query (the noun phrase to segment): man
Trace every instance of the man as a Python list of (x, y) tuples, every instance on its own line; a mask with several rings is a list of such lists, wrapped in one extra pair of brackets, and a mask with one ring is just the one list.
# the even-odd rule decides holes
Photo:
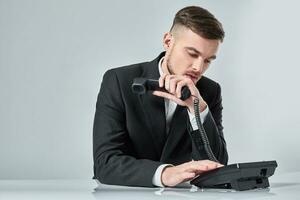
[[(159, 186), (175, 186), (180, 183), (190, 180), (204, 172), (226, 165), (228, 160), (226, 145), (223, 135), (222, 116), (222, 104), (220, 88), (219, 84), (202, 75), (207, 69), (212, 60), (216, 58), (218, 48), (224, 37), (224, 33), (221, 23), (210, 13), (201, 7), (192, 6), (181, 9), (175, 16), (171, 30), (164, 35), (163, 44), (165, 51), (152, 61), (108, 70), (104, 75), (97, 101), (94, 124), (93, 141), (94, 163), (94, 178), (98, 179), (101, 183), (134, 186), (144, 186), (148, 187)], [(208, 161), (203, 145), (195, 142), (199, 135), (198, 129), (195, 118), (193, 103), (196, 97), (200, 102), (199, 109), (204, 128), (207, 134), (212, 151), (219, 162)], [(160, 87), (164, 87), (166, 92), (158, 91), (150, 92), (144, 95), (137, 95), (131, 91), (132, 80), (137, 77), (159, 80)], [(180, 100), (180, 91), (183, 86), (187, 86), (193, 96), (184, 101)]]

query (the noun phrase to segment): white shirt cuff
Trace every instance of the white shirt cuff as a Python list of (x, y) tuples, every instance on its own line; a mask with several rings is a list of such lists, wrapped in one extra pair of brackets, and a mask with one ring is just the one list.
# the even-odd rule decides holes
[(152, 179), (152, 183), (154, 186), (163, 187), (165, 186), (162, 183), (161, 179), (162, 171), (163, 171), (165, 167), (170, 166), (174, 166), (170, 164), (163, 164), (159, 166), (156, 170), (154, 175)]
[[(198, 130), (198, 128), (195, 115), (193, 114), (195, 113), (190, 113), (188, 110), (189, 120), (190, 118), (190, 123), (193, 129), (194, 130)], [(203, 124), (205, 120), (209, 110), (207, 105), (205, 109), (205, 110), (200, 113), (200, 117), (202, 124)]]

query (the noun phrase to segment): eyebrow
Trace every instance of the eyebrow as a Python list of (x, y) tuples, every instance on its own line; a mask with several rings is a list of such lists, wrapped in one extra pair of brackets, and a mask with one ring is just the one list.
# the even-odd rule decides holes
[[(191, 50), (200, 55), (202, 55), (202, 53), (193, 47), (183, 47), (187, 50)], [(208, 58), (209, 59), (213, 60), (216, 59), (216, 55), (214, 55)]]

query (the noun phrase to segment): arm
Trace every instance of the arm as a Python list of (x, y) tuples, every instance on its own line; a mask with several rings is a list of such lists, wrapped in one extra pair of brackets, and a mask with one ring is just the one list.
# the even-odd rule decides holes
[[(191, 113), (194, 113), (194, 98), (198, 98), (199, 102), (200, 112), (204, 111), (207, 105), (200, 94), (199, 89), (195, 86), (194, 82), (190, 79), (181, 75), (174, 75), (164, 74), (159, 78), (159, 83), (160, 87), (164, 87), (168, 92), (160, 91), (154, 91), (153, 94), (159, 96), (170, 99), (171, 100), (182, 106), (186, 106)], [(216, 84), (213, 89), (214, 91), (214, 98), (209, 105), (209, 111), (203, 124), (204, 128), (206, 131), (213, 153), (220, 163), (227, 164), (228, 160), (228, 156), (227, 152), (226, 145), (223, 134), (222, 117), (222, 106), (221, 89), (219, 84), (215, 83)], [(207, 156), (201, 143), (202, 143), (201, 138), (198, 132), (193, 130), (190, 126), (190, 123), (188, 123), (188, 131), (191, 135), (193, 140), (192, 145), (192, 157), (196, 160), (202, 160), (207, 159)], [(183, 101), (180, 98), (182, 86), (188, 86), (191, 93), (191, 97)]]
[(120, 86), (116, 74), (110, 70), (104, 75), (97, 101), (95, 117), (94, 121), (93, 138), (94, 173), (96, 179), (98, 179), (101, 183), (134, 186), (152, 186), (152, 179), (156, 169), (162, 163), (144, 159), (137, 159), (134, 157), (134, 153), (129, 136), (126, 130), (125, 107), (122, 100), (122, 96), (120, 90)]

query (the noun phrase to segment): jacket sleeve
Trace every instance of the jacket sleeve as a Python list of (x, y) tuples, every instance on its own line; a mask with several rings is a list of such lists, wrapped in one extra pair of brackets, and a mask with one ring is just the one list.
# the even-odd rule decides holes
[(109, 70), (104, 75), (97, 101), (93, 130), (93, 147), (94, 169), (94, 178), (105, 184), (125, 185), (130, 186), (141, 186), (152, 187), (152, 179), (156, 169), (161, 163), (146, 159), (136, 159), (134, 156), (133, 146), (131, 145), (129, 136), (126, 130), (125, 107), (123, 102), (119, 83), (116, 74), (113, 70)]
[[(220, 163), (227, 165), (228, 160), (228, 156), (225, 139), (224, 140), (222, 121), (222, 112), (223, 106), (222, 108), (221, 88), (218, 83), (214, 99), (210, 105), (209, 111), (203, 124), (205, 130), (212, 150), (215, 156)], [(192, 131), (192, 129), (189, 129), (192, 139), (192, 156), (194, 160), (208, 159), (208, 156), (206, 154), (200, 134), (198, 130)]]

